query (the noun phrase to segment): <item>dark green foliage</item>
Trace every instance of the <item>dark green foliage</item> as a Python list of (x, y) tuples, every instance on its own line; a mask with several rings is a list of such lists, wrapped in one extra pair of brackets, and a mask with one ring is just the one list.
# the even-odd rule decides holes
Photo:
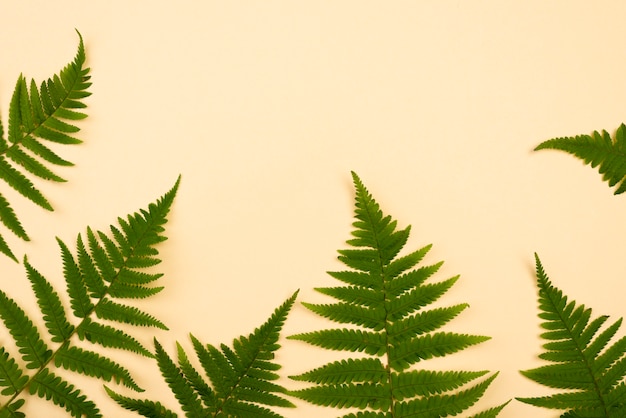
[(610, 187), (616, 186), (614, 194), (620, 194), (626, 191), (626, 182), (623, 181), (626, 176), (626, 125), (622, 124), (616, 131), (613, 139), (607, 131), (598, 132), (594, 131), (592, 135), (581, 135), (573, 137), (565, 137), (552, 139), (544, 142), (537, 146), (534, 150), (549, 149), (553, 149), (565, 151), (583, 160), (585, 164), (589, 164), (593, 168), (597, 167), (604, 181), (607, 181)]
[[(459, 414), (478, 401), (494, 378), (495, 374), (476, 382), (488, 372), (439, 372), (412, 368), (416, 364), (433, 357), (442, 357), (487, 340), (487, 337), (438, 331), (466, 308), (466, 304), (426, 310), (427, 306), (441, 297), (456, 281), (458, 277), (432, 283), (427, 281), (439, 268), (441, 264), (417, 267), (430, 248), (428, 246), (403, 256), (398, 256), (409, 236), (410, 228), (398, 229), (397, 222), (389, 216), (384, 215), (357, 175), (352, 173), (356, 189), (356, 206), (353, 239), (346, 242), (353, 248), (339, 251), (339, 260), (351, 269), (345, 271), (331, 272), (331, 276), (345, 283), (342, 287), (322, 288), (317, 290), (336, 299), (336, 303), (320, 305), (303, 303), (312, 311), (335, 322), (349, 324), (350, 328), (338, 328), (299, 334), (288, 338), (329, 349), (367, 354), (331, 363), (291, 378), (315, 384), (308, 388), (292, 392), (296, 396), (314, 404), (339, 408), (358, 408), (364, 411), (343, 416), (356, 418), (375, 417), (395, 418), (404, 417), (440, 417)], [(476, 415), (482, 417), (496, 416), (504, 405)]]
[(115, 381), (137, 391), (141, 391), (126, 368), (104, 355), (91, 350), (85, 341), (103, 346), (128, 350), (150, 357), (154, 356), (144, 346), (115, 323), (164, 328), (163, 324), (145, 312), (115, 299), (143, 297), (157, 292), (162, 288), (150, 285), (161, 275), (143, 270), (160, 262), (155, 245), (166, 239), (163, 235), (164, 225), (178, 188), (178, 180), (174, 187), (146, 210), (118, 219), (119, 227), (111, 226), (113, 239), (103, 232), (87, 231), (87, 245), (83, 245), (83, 238), (79, 235), (77, 241), (77, 255), (73, 254), (63, 242), (59, 240), (64, 267), (63, 271), (72, 315), (67, 315), (61, 296), (47, 279), (24, 258), (24, 266), (41, 312), (47, 333), (42, 333), (34, 324), (32, 317), (4, 292), (0, 289), (0, 318), (17, 346), (17, 354), (5, 346), (0, 348), (0, 417), (24, 417), (19, 410), (28, 394), (36, 395), (64, 408), (74, 417), (101, 417), (95, 404), (70, 383), (53, 373), (55, 368), (69, 370), (109, 382)]
[(624, 380), (626, 373), (626, 337), (622, 337), (609, 346), (609, 344), (619, 329), (622, 318), (606, 326), (607, 316), (593, 318), (591, 309), (569, 300), (560, 290), (553, 286), (545, 272), (538, 257), (536, 255), (537, 284), (539, 289), (539, 317), (543, 320), (541, 327), (546, 331), (540, 335), (547, 342), (542, 346), (546, 351), (539, 356), (551, 364), (521, 372), (525, 376), (549, 388), (565, 390), (548, 396), (529, 398), (517, 398), (521, 401), (540, 407), (567, 410), (561, 417), (594, 418), (622, 418), (626, 416), (626, 386)]
[[(297, 296), (297, 292), (277, 308), (267, 321), (247, 337), (242, 336), (234, 340), (232, 348), (222, 343), (219, 348), (209, 344), (204, 345), (192, 335), (191, 338), (195, 352), (208, 382), (192, 364), (181, 345), (177, 344), (178, 364), (168, 355), (159, 342), (155, 339), (156, 357), (159, 368), (165, 380), (177, 399), (186, 416), (190, 418), (211, 417), (232, 417), (236, 418), (259, 417), (281, 417), (267, 407), (295, 407), (292, 403), (280, 396), (288, 391), (274, 382), (280, 377), (276, 372), (280, 367), (274, 360), (275, 353), (279, 347), (278, 341), (280, 332), (290, 310)], [(148, 400), (138, 400), (123, 396), (107, 388), (109, 395), (124, 408), (136, 412), (145, 417), (175, 417), (176, 414), (159, 403)]]
[[(30, 178), (38, 177), (42, 179), (60, 182), (66, 181), (51, 171), (50, 165), (68, 166), (73, 164), (59, 156), (47, 143), (66, 144), (76, 144), (82, 142), (74, 136), (80, 129), (74, 124), (87, 116), (82, 110), (86, 106), (82, 100), (91, 94), (87, 90), (90, 85), (89, 68), (84, 68), (85, 55), (81, 37), (75, 59), (57, 74), (45, 81), (38, 87), (33, 79), (29, 84), (23, 76), (19, 76), (9, 107), (8, 136), (5, 138), (3, 126), (0, 120), (0, 179), (28, 199), (47, 210), (54, 210)], [(29, 237), (6, 197), (0, 193), (0, 222), (14, 234), (26, 241)], [(0, 252), (17, 261), (5, 239), (0, 234)]]

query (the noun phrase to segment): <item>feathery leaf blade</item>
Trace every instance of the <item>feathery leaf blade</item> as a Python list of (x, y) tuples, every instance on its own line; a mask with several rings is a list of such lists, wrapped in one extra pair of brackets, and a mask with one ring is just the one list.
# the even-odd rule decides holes
[(335, 385), (339, 385), (347, 383), (364, 382), (382, 383), (387, 377), (387, 371), (379, 358), (363, 358), (357, 359), (351, 358), (329, 363), (323, 366), (302, 374), (294, 376), (290, 376), (291, 380), (303, 381), (320, 384)]
[(624, 180), (626, 176), (626, 125), (621, 124), (616, 131), (615, 135), (612, 139), (610, 135), (607, 131), (599, 132), (595, 131), (590, 135), (580, 135), (573, 137), (568, 137), (556, 138), (545, 141), (538, 145), (534, 150), (551, 149), (564, 151), (582, 160), (585, 164), (590, 165), (593, 169), (597, 167), (599, 172), (602, 176), (602, 180), (607, 182), (610, 188), (616, 186), (614, 194), (620, 194), (626, 191), (626, 184)]
[[(48, 281), (24, 258), (24, 263), (48, 332), (53, 342), (59, 343), (54, 352), (47, 348), (34, 325), (17, 304), (0, 291), (0, 316), (18, 348), (27, 369), (39, 369), (29, 377), (24, 374), (8, 354), (0, 359), (0, 386), (5, 394), (10, 393), (10, 401), (0, 406), (0, 416), (18, 416), (16, 408), (23, 403), (27, 387), (30, 392), (63, 407), (74, 416), (99, 416), (98, 408), (71, 384), (52, 372), (53, 368), (66, 370), (101, 379), (107, 382), (115, 381), (137, 391), (142, 390), (133, 379), (128, 369), (111, 359), (72, 342), (74, 334), (81, 340), (107, 347), (123, 349), (149, 357), (154, 357), (138, 340), (121, 328), (96, 322), (93, 317), (98, 316), (131, 324), (164, 327), (161, 322), (136, 308), (112, 301), (111, 288), (125, 267), (125, 259), (130, 259), (131, 254), (137, 247), (144, 253), (150, 251), (152, 257), (159, 252), (152, 245), (163, 240), (164, 227), (180, 178), (174, 187), (150, 207), (153, 212), (145, 211), (135, 219), (140, 226), (117, 268), (100, 244), (103, 240), (101, 234), (88, 229), (89, 248), (86, 248), (79, 234), (77, 241), (77, 260), (60, 238), (58, 241), (63, 262), (63, 272), (73, 316), (80, 320), (76, 327), (71, 324), (65, 312), (59, 296)], [(102, 271), (106, 271), (108, 281), (104, 279)], [(149, 238), (142, 241), (142, 236)]]
[(19, 399), (6, 405), (0, 412), (0, 418), (24, 418), (27, 416), (18, 410), (24, 405), (25, 401), (23, 399)]
[[(28, 83), (22, 74), (18, 79), (9, 106), (8, 143), (4, 138), (2, 128), (0, 125), (0, 180), (17, 191), (29, 200), (47, 210), (53, 210), (51, 205), (30, 178), (35, 177), (58, 182), (65, 180), (50, 169), (48, 164), (71, 165), (39, 141), (39, 139), (65, 144), (79, 143), (81, 141), (68, 135), (80, 131), (75, 122), (85, 118), (86, 114), (78, 110), (85, 107), (83, 99), (89, 96), (89, 68), (83, 68), (85, 56), (82, 38), (79, 33), (79, 44), (74, 60), (64, 67), (61, 71), (42, 83), (39, 89), (33, 79)], [(6, 199), (2, 198), (0, 204), (0, 222), (8, 229), (22, 239), (27, 240), (27, 236)], [(16, 260), (4, 239), (0, 240), (0, 252)]]
[(83, 280), (83, 276), (81, 271), (69, 249), (59, 238), (57, 241), (61, 249), (64, 269), (64, 275), (67, 287), (67, 292), (71, 301), (71, 305), (74, 315), (78, 318), (87, 318), (94, 311), (94, 306), (88, 294), (88, 290)]
[(0, 394), (7, 396), (14, 395), (23, 389), (28, 382), (28, 378), (18, 365), (14, 358), (6, 351), (4, 347), (0, 347), (0, 387), (4, 387)]
[(51, 356), (51, 352), (41, 338), (37, 329), (31, 320), (15, 301), (7, 296), (1, 289), (0, 291), (0, 317), (13, 338), (26, 364), (26, 368), (31, 369), (35, 369), (43, 367)]
[(126, 386), (136, 391), (144, 391), (136, 383), (128, 370), (119, 364), (95, 352), (84, 350), (79, 347), (71, 347), (64, 345), (56, 352), (55, 359), (55, 363), (56, 367), (60, 367), (89, 376), (98, 378), (109, 382), (113, 380)]
[(43, 315), (44, 322), (53, 342), (62, 342), (68, 340), (71, 336), (74, 330), (74, 326), (69, 322), (59, 296), (50, 283), (35, 269), (30, 265), (25, 256), (24, 261), (24, 265), (27, 271), (27, 276), (30, 281), (38, 302), (39, 307)]
[(99, 302), (95, 309), (95, 312), (98, 318), (129, 324), (136, 326), (145, 326), (154, 327), (165, 330), (169, 330), (167, 326), (153, 316), (138, 309), (138, 308), (117, 303), (105, 298)]
[(204, 379), (191, 363), (186, 353), (181, 345), (177, 342), (178, 364), (185, 378), (189, 384), (202, 400), (205, 406), (209, 406), (207, 410), (210, 412), (214, 412), (213, 406), (216, 405), (217, 401), (216, 395), (212, 388), (207, 383)]
[(117, 403), (125, 409), (136, 412), (142, 416), (150, 418), (177, 418), (177, 414), (163, 406), (161, 403), (147, 400), (138, 400), (123, 396), (117, 393), (105, 386), (105, 389), (108, 395)]
[[(427, 266), (420, 266), (432, 245), (427, 245), (406, 255), (400, 255), (408, 240), (411, 227), (400, 229), (396, 220), (384, 213), (357, 175), (352, 172), (356, 192), (353, 237), (346, 243), (353, 248), (339, 250), (339, 259), (349, 270), (328, 273), (346, 284), (341, 287), (318, 288), (319, 292), (337, 299), (333, 304), (302, 304), (311, 311), (334, 322), (350, 325), (350, 328), (328, 329), (297, 334), (287, 337), (326, 349), (365, 353), (357, 358), (350, 358), (329, 363), (290, 378), (313, 383), (311, 387), (291, 392), (295, 396), (313, 404), (339, 408), (353, 407), (365, 409), (361, 412), (346, 414), (343, 418), (387, 417), (433, 417), (455, 415), (468, 408), (481, 397), (495, 375), (476, 385), (466, 388), (474, 380), (487, 372), (434, 372), (410, 369), (415, 363), (434, 357), (442, 357), (490, 339), (483, 336), (437, 331), (468, 307), (466, 303), (426, 310), (428, 306), (447, 292), (457, 280), (458, 276), (434, 283), (426, 282), (440, 269), (441, 262)], [(484, 412), (485, 417), (497, 416), (504, 404)]]
[(90, 417), (97, 418), (102, 416), (94, 403), (88, 400), (78, 389), (61, 378), (48, 371), (48, 369), (43, 369), (32, 378), (30, 385), (30, 393), (51, 401), (56, 405), (62, 407), (73, 416), (78, 418), (85, 417)]
[(75, 329), (79, 338), (104, 347), (110, 347), (127, 350), (147, 357), (153, 357), (152, 353), (144, 347), (141, 343), (131, 336), (119, 329), (93, 321), (87, 318)]
[(156, 338), (154, 341), (156, 352), (155, 356), (157, 360), (160, 370), (165, 380), (181, 406), (188, 416), (197, 417), (207, 416), (205, 409), (203, 407), (200, 399), (196, 393), (183, 377), (183, 373), (165, 351)]
[[(289, 391), (275, 382), (280, 376), (274, 372), (281, 366), (274, 362), (275, 351), (280, 347), (278, 343), (280, 332), (297, 296), (296, 292), (279, 306), (263, 324), (247, 336), (241, 336), (233, 341), (232, 347), (222, 344), (218, 348), (210, 344), (203, 344), (194, 336), (190, 335), (195, 352), (206, 375), (210, 382), (210, 386), (191, 363), (181, 345), (177, 343), (178, 366), (155, 338), (156, 356), (163, 377), (188, 417), (226, 416), (236, 418), (261, 417), (282, 417), (269, 407), (296, 407), (293, 403), (282, 396)], [(126, 409), (135, 410), (146, 407), (153, 407), (154, 401), (140, 401), (121, 398), (110, 390), (108, 394)]]
[(568, 390), (545, 396), (516, 398), (521, 401), (539, 407), (558, 409), (566, 411), (563, 416), (580, 417), (618, 417), (614, 411), (626, 411), (626, 392), (622, 381), (626, 371), (626, 339), (622, 338), (613, 344), (609, 344), (621, 325), (621, 319), (601, 330), (608, 317), (602, 316), (591, 320), (591, 310), (568, 300), (561, 290), (554, 286), (545, 272), (539, 257), (535, 254), (540, 315), (543, 320), (542, 327), (551, 331), (542, 334), (543, 338), (549, 340), (543, 347), (548, 351), (539, 357), (552, 363), (521, 372), (525, 377), (548, 387)]
[(475, 385), (461, 391), (451, 394), (445, 394), (413, 399), (406, 402), (398, 402), (396, 410), (396, 416), (401, 418), (406, 417), (423, 417), (423, 418), (452, 416), (460, 413), (474, 405), (483, 395), (489, 386), (496, 377), (497, 373)]

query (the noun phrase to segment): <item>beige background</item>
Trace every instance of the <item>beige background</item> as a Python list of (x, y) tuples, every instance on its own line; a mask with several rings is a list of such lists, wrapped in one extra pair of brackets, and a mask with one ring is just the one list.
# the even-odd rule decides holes
[[(275, 307), (299, 288), (299, 301), (326, 301), (311, 289), (335, 284), (324, 272), (340, 268), (334, 257), (349, 236), (353, 201), (350, 170), (356, 170), (385, 211), (414, 229), (407, 250), (434, 243), (428, 262), (447, 260), (439, 279), (461, 273), (461, 280), (442, 300), (448, 304), (466, 302), (472, 305), (447, 329), (492, 336), (489, 342), (424, 367), (486, 369), (501, 372), (479, 405), (485, 408), (517, 396), (541, 395), (547, 390), (523, 378), (517, 371), (538, 365), (539, 335), (532, 252), (538, 251), (552, 280), (575, 300), (594, 308), (594, 313), (623, 316), (625, 197), (614, 197), (597, 173), (565, 154), (531, 151), (542, 140), (606, 129), (613, 132), (623, 120), (626, 70), (624, 3), (619, 1), (323, 1), (147, 2), (65, 1), (4, 2), (0, 14), (0, 106), (5, 127), (10, 96), (19, 73), (40, 80), (53, 74), (73, 58), (77, 44), (76, 27), (84, 36), (94, 84), (88, 101), (90, 118), (81, 125), (84, 144), (61, 152), (77, 166), (59, 171), (70, 183), (41, 185), (57, 210), (49, 214), (15, 197), (15, 204), (34, 240), (29, 244), (15, 242), (15, 249), (63, 289), (55, 235), (70, 243), (88, 225), (104, 229), (118, 217), (145, 206), (171, 187), (179, 173), (184, 177), (168, 228), (169, 239), (162, 247), (165, 292), (143, 305), (173, 329), (155, 334), (171, 354), (177, 339), (189, 349), (188, 332), (211, 343), (227, 342), (261, 324)], [(297, 374), (337, 356), (288, 341), (278, 354), (285, 375)], [(147, 396), (176, 406), (150, 361), (122, 354), (118, 358), (131, 361)], [(29, 307), (33, 304), (21, 266), (0, 259), (3, 289)], [(285, 326), (285, 335), (331, 326), (297, 305)], [(559, 413), (541, 410), (514, 401), (501, 414), (502, 418), (556, 417)], [(298, 409), (279, 412), (288, 417), (336, 417), (339, 411), (303, 405)], [(44, 404), (29, 400), (30, 416), (66, 416)], [(101, 408), (107, 417), (136, 416), (104, 401)], [(101, 385), (85, 379), (90, 396), (102, 399)], [(151, 344), (152, 330), (138, 332), (145, 344)]]

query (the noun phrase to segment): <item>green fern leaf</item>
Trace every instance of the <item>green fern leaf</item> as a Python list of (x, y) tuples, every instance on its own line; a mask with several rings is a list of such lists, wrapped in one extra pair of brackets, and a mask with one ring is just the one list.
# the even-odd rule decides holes
[(56, 405), (63, 407), (73, 416), (78, 418), (85, 417), (91, 417), (96, 418), (102, 416), (93, 402), (86, 399), (85, 395), (83, 395), (72, 385), (45, 369), (43, 369), (32, 378), (30, 382), (30, 393), (51, 401)]
[(162, 322), (151, 315), (131, 306), (124, 305), (117, 303), (103, 297), (95, 308), (95, 312), (98, 318), (120, 322), (138, 326), (147, 326), (159, 328), (164, 330), (168, 330), (168, 327)]
[[(0, 394), (8, 399), (0, 399), (0, 416), (21, 416), (19, 409), (24, 403), (27, 390), (64, 408), (73, 416), (100, 417), (97, 407), (70, 383), (54, 374), (55, 369), (68, 370), (108, 382), (116, 381), (136, 391), (142, 390), (133, 379), (128, 369), (107, 357), (85, 347), (89, 343), (127, 350), (149, 357), (154, 357), (138, 340), (117, 324), (166, 327), (151, 315), (127, 304), (116, 301), (112, 290), (118, 280), (128, 280), (136, 271), (142, 277), (140, 267), (130, 268), (125, 261), (149, 258), (149, 262), (133, 265), (153, 265), (159, 254), (153, 244), (163, 241), (164, 225), (180, 182), (179, 178), (174, 187), (144, 211), (130, 215), (136, 227), (129, 234), (125, 232), (105, 243), (101, 232), (88, 229), (87, 247), (79, 234), (77, 241), (77, 256), (73, 255), (69, 248), (62, 241), (57, 239), (63, 261), (63, 272), (72, 317), (65, 311), (60, 295), (46, 278), (31, 265), (25, 257), (24, 265), (41, 313), (49, 339), (57, 345), (51, 348), (45, 343), (31, 318), (10, 298), (0, 289), (0, 317), (15, 343), (24, 366), (20, 365), (8, 348), (0, 347)], [(138, 295), (142, 297), (149, 286), (144, 281), (132, 284)], [(146, 273), (151, 284), (160, 274)], [(99, 319), (108, 320), (108, 324), (100, 323)], [(120, 240), (125, 243), (114, 248)], [(117, 255), (121, 253), (121, 259), (114, 259)]]
[(622, 338), (608, 347), (608, 345), (617, 332), (621, 324), (621, 319), (602, 329), (608, 317), (602, 316), (592, 320), (591, 310), (568, 299), (561, 290), (554, 287), (545, 272), (538, 256), (535, 254), (539, 295), (540, 318), (544, 321), (541, 325), (546, 331), (540, 335), (546, 342), (543, 346), (546, 351), (539, 357), (552, 363), (530, 370), (522, 371), (523, 375), (536, 382), (551, 388), (568, 390), (548, 396), (518, 399), (523, 402), (540, 407), (567, 410), (563, 416), (585, 418), (597, 417), (614, 418), (623, 417), (626, 410), (626, 387), (623, 380), (626, 375), (626, 338)]
[(52, 356), (52, 352), (41, 338), (39, 332), (31, 320), (24, 311), (15, 301), (7, 296), (6, 293), (0, 290), (0, 317), (9, 331), (15, 342), (23, 359), (26, 363), (26, 368), (31, 369), (37, 369), (45, 366)]
[(38, 304), (41, 310), (45, 324), (52, 341), (59, 343), (65, 341), (70, 338), (74, 330), (74, 326), (69, 323), (58, 293), (54, 290), (50, 283), (30, 265), (25, 256), (24, 263), (28, 278), (31, 282), (32, 287), (37, 299)]
[[(287, 390), (274, 382), (280, 377), (276, 372), (281, 367), (274, 362), (274, 353), (279, 347), (278, 341), (280, 332), (288, 314), (295, 301), (297, 291), (275, 311), (266, 322), (249, 335), (240, 337), (233, 341), (232, 347), (223, 344), (218, 348), (209, 344), (203, 344), (191, 334), (193, 346), (204, 372), (205, 377), (191, 364), (187, 355), (180, 344), (177, 344), (178, 364), (169, 356), (157, 340), (155, 340), (156, 356), (160, 371), (187, 416), (191, 418), (204, 417), (281, 417), (267, 407), (295, 407), (292, 403), (283, 397)], [(109, 395), (125, 409), (137, 412), (145, 416), (171, 416), (153, 412), (160, 408), (160, 404), (147, 400), (137, 400), (124, 397), (108, 389)], [(204, 378), (208, 377), (210, 384)]]
[[(405, 255), (399, 255), (408, 240), (410, 228), (398, 229), (397, 222), (382, 212), (357, 175), (352, 173), (356, 190), (355, 215), (353, 238), (347, 241), (351, 248), (339, 251), (339, 258), (350, 270), (328, 273), (348, 285), (340, 287), (315, 289), (337, 300), (329, 304), (302, 303), (309, 310), (332, 321), (351, 326), (297, 334), (287, 338), (303, 341), (326, 349), (365, 353), (366, 357), (352, 358), (330, 363), (291, 378), (312, 383), (311, 387), (292, 392), (297, 397), (314, 404), (337, 408), (358, 408), (364, 411), (349, 414), (344, 417), (434, 417), (455, 415), (471, 407), (483, 394), (496, 375), (492, 375), (475, 383), (488, 372), (440, 372), (412, 369), (415, 364), (433, 357), (442, 357), (487, 340), (487, 337), (437, 331), (466, 308), (466, 304), (428, 310), (423, 309), (442, 296), (457, 280), (459, 276), (435, 283), (425, 283), (439, 268), (441, 263), (429, 266), (418, 266), (431, 247), (427, 246)], [(485, 416), (497, 414), (505, 405), (484, 412)]]
[(608, 182), (610, 187), (616, 186), (614, 194), (620, 194), (626, 191), (626, 182), (624, 182), (626, 175), (626, 125), (622, 124), (617, 130), (613, 139), (607, 131), (599, 132), (595, 131), (590, 135), (580, 135), (573, 137), (569, 137), (555, 138), (544, 142), (538, 145), (534, 150), (549, 149), (562, 150), (582, 160), (593, 168), (598, 167), (598, 171), (602, 176), (602, 180)]
[(142, 416), (152, 418), (176, 418), (177, 414), (163, 406), (161, 403), (144, 400), (138, 400), (120, 395), (105, 386), (107, 393), (111, 398), (125, 409), (136, 412)]
[(5, 388), (0, 393), (2, 395), (7, 396), (16, 394), (24, 388), (28, 381), (28, 377), (23, 374), (17, 363), (3, 347), (0, 347), (0, 386)]
[(195, 417), (203, 417), (208, 416), (208, 412), (206, 412), (198, 395), (193, 388), (187, 381), (182, 372), (163, 349), (155, 338), (156, 356), (160, 370), (165, 380), (177, 399), (182, 409), (186, 412), (186, 416)]
[(144, 391), (135, 383), (128, 370), (117, 363), (97, 353), (85, 350), (79, 347), (63, 345), (55, 354), (55, 365), (56, 367), (74, 371), (89, 376), (98, 378), (108, 382), (113, 380), (137, 391)]
[[(90, 95), (88, 91), (90, 84), (89, 68), (84, 68), (85, 54), (82, 38), (79, 33), (79, 45), (74, 60), (38, 88), (33, 79), (29, 84), (21, 74), (17, 81), (9, 106), (9, 121), (6, 139), (0, 123), (0, 180), (36, 204), (47, 210), (53, 210), (52, 206), (32, 181), (33, 176), (50, 181), (62, 182), (66, 181), (50, 169), (50, 165), (68, 166), (72, 164), (63, 159), (45, 145), (43, 141), (61, 144), (74, 144), (82, 142), (72, 136), (80, 130), (74, 122), (85, 118), (86, 114), (79, 110), (85, 107), (83, 99)], [(0, 222), (12, 233), (24, 240), (29, 240), (28, 235), (6, 198), (0, 194)], [(15, 256), (4, 238), (0, 234), (0, 252), (17, 261)]]

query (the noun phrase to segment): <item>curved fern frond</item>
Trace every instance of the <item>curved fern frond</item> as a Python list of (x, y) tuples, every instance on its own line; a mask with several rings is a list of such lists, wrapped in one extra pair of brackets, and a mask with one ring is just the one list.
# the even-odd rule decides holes
[[(178, 188), (180, 178), (171, 190), (145, 210), (128, 216), (123, 223), (134, 225), (112, 239), (88, 229), (88, 247), (79, 234), (77, 241), (77, 256), (73, 255), (67, 245), (58, 240), (63, 261), (63, 271), (71, 314), (66, 313), (60, 293), (54, 289), (51, 283), (24, 258), (24, 266), (43, 318), (45, 333), (37, 329), (32, 318), (13, 300), (0, 289), (0, 318), (17, 346), (17, 355), (6, 347), (0, 347), (0, 416), (24, 416), (19, 410), (29, 394), (38, 396), (64, 408), (74, 417), (101, 417), (98, 407), (69, 382), (54, 373), (55, 369), (67, 370), (103, 380), (122, 384), (136, 391), (143, 391), (133, 379), (128, 369), (109, 358), (90, 349), (88, 343), (132, 351), (148, 357), (153, 357), (152, 353), (120, 326), (129, 324), (165, 328), (162, 323), (149, 314), (116, 299), (114, 294), (119, 282), (124, 283), (127, 277), (159, 262), (156, 244), (164, 240), (163, 228)], [(126, 290), (134, 289), (141, 296), (155, 288), (151, 282), (134, 284)], [(160, 276), (145, 271), (145, 275)], [(104, 318), (108, 323), (101, 323)]]
[[(274, 360), (275, 351), (280, 347), (278, 341), (282, 327), (297, 296), (297, 291), (279, 307), (275, 310), (268, 320), (247, 337), (241, 336), (233, 341), (232, 347), (223, 344), (218, 348), (212, 345), (202, 343), (191, 334), (191, 338), (196, 355), (202, 367), (204, 376), (193, 366), (181, 345), (177, 343), (178, 365), (168, 354), (155, 338), (156, 358), (162, 375), (178, 401), (186, 416), (190, 418), (211, 417), (231, 417), (236, 418), (259, 417), (281, 417), (267, 407), (295, 407), (292, 403), (283, 397), (287, 390), (274, 382), (280, 377), (276, 372), (280, 367)], [(172, 411), (153, 401), (133, 399), (118, 394), (107, 388), (107, 392), (120, 406), (146, 417), (172, 417), (176, 416)]]
[(557, 288), (552, 285), (537, 255), (535, 255), (539, 296), (539, 317), (543, 320), (541, 327), (546, 331), (540, 335), (547, 342), (542, 346), (546, 351), (538, 357), (551, 363), (550, 364), (521, 372), (524, 376), (538, 383), (554, 389), (561, 389), (566, 391), (542, 397), (516, 398), (521, 401), (536, 406), (568, 411), (561, 416), (568, 417), (589, 418), (594, 417), (617, 418), (626, 416), (626, 383), (623, 379), (626, 375), (626, 337), (620, 338), (611, 345), (608, 345), (619, 329), (622, 319), (603, 327), (608, 320), (608, 316), (601, 316), (593, 319), (591, 309), (570, 300)]
[[(403, 256), (399, 255), (408, 240), (410, 227), (399, 229), (395, 220), (384, 214), (356, 174), (352, 172), (356, 193), (356, 205), (353, 238), (347, 242), (352, 248), (339, 251), (339, 259), (350, 269), (329, 274), (347, 285), (339, 287), (315, 289), (338, 301), (330, 304), (302, 304), (310, 310), (332, 321), (350, 326), (298, 334), (288, 337), (327, 349), (351, 352), (360, 352), (366, 355), (330, 363), (290, 378), (314, 384), (307, 388), (291, 392), (295, 396), (313, 404), (337, 408), (358, 408), (364, 411), (343, 416), (356, 418), (375, 417), (395, 418), (406, 417), (439, 417), (458, 414), (476, 404), (497, 374), (483, 378), (488, 372), (449, 371), (439, 372), (414, 368), (416, 364), (433, 357), (442, 357), (487, 340), (488, 337), (441, 331), (442, 327), (467, 308), (467, 304), (427, 310), (425, 308), (443, 295), (457, 281), (457, 277), (433, 283), (426, 282), (439, 268), (441, 264), (417, 267), (429, 250), (430, 245)], [(505, 405), (487, 410), (477, 416), (495, 416)]]
[(549, 149), (561, 150), (573, 155), (582, 160), (593, 168), (598, 167), (598, 171), (602, 176), (602, 180), (607, 182), (610, 187), (616, 186), (614, 194), (620, 194), (626, 191), (626, 182), (623, 181), (626, 177), (626, 125), (621, 124), (615, 134), (613, 139), (607, 131), (599, 132), (595, 131), (590, 135), (580, 135), (573, 137), (567, 137), (555, 138), (544, 142), (538, 145), (534, 150)]
[[(81, 110), (86, 107), (84, 99), (91, 94), (88, 90), (90, 83), (89, 68), (84, 68), (85, 56), (83, 41), (79, 33), (79, 45), (74, 60), (67, 65), (57, 74), (45, 81), (38, 87), (33, 79), (29, 84), (23, 76), (19, 76), (9, 107), (9, 116), (7, 138), (0, 120), (0, 180), (36, 204), (47, 210), (53, 210), (51, 205), (32, 181), (34, 177), (59, 182), (66, 181), (51, 170), (51, 165), (68, 166), (73, 164), (59, 156), (45, 143), (76, 144), (82, 142), (73, 136), (79, 131), (76, 122), (88, 116)], [(15, 235), (25, 240), (29, 240), (28, 235), (7, 199), (0, 192), (0, 222)], [(17, 261), (15, 256), (4, 238), (0, 234), (0, 252)]]

